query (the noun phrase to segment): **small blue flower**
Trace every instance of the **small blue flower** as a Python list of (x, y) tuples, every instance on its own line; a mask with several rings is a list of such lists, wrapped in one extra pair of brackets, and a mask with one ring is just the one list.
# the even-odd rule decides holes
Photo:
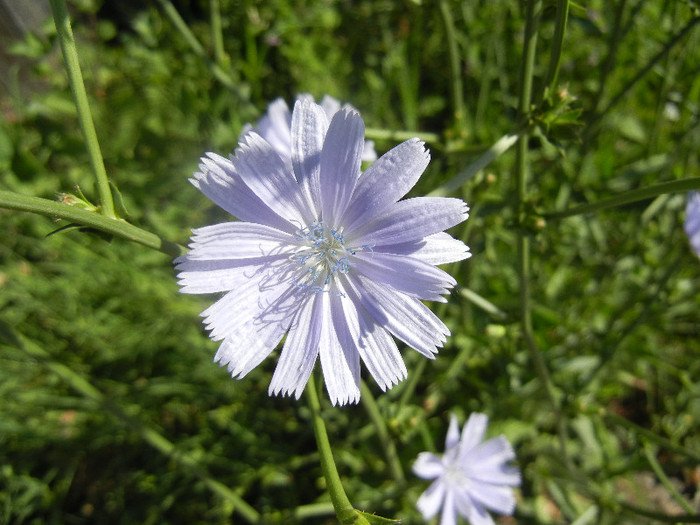
[(494, 525), (493, 520), (486, 509), (505, 515), (513, 514), (516, 503), (513, 487), (521, 485), (519, 469), (506, 463), (516, 458), (512, 447), (503, 435), (483, 442), (488, 420), (488, 416), (473, 412), (464, 426), (461, 437), (456, 416), (451, 415), (445, 446), (445, 452), (442, 457), (429, 452), (420, 453), (413, 467), (414, 474), (423, 479), (435, 480), (419, 499), (416, 505), (426, 521), (430, 520), (442, 510), (440, 525), (456, 525), (458, 515), (464, 516), (472, 525)]
[(295, 105), (291, 120), (289, 165), (270, 142), (254, 131), (247, 132), (236, 150), (228, 159), (209, 152), (191, 182), (207, 197), (239, 220), (195, 229), (189, 252), (175, 261), (182, 293), (200, 294), (217, 293), (224, 295), (201, 315), (212, 339), (221, 342), (214, 361), (226, 366), (233, 377), (242, 378), (265, 359), (285, 339), (269, 388), (270, 395), (301, 395), (318, 357), (332, 404), (356, 403), (360, 396), (360, 360), (384, 391), (405, 378), (407, 371), (392, 335), (432, 360), (450, 331), (421, 301), (441, 301), (457, 281), (435, 266), (469, 258), (469, 247), (442, 231), (468, 218), (468, 206), (455, 198), (414, 198), (398, 201), (413, 187), (428, 164), (430, 156), (419, 139), (411, 139), (390, 150), (361, 174), (360, 167), (364, 144), (364, 124), (359, 114), (348, 107), (337, 111), (329, 122), (325, 109), (304, 96)]
[(696, 191), (692, 191), (687, 194), (686, 215), (684, 228), (689, 240), (690, 245), (694, 253), (700, 257), (700, 194)]

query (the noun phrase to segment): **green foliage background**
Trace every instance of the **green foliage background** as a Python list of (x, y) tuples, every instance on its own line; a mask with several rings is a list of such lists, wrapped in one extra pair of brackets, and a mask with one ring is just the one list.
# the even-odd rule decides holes
[[(505, 433), (514, 445), (524, 477), (516, 517), (499, 523), (653, 523), (673, 513), (698, 514), (700, 465), (700, 261), (689, 249), (683, 230), (685, 195), (673, 194), (602, 212), (546, 221), (538, 215), (662, 182), (697, 176), (700, 145), (700, 32), (695, 2), (591, 1), (571, 5), (557, 92), (542, 93), (552, 40), (555, 2), (544, 2), (535, 72), (538, 129), (530, 139), (530, 193), (532, 260), (531, 288), (535, 339), (548, 365), (565, 418), (568, 465), (557, 444), (557, 415), (544, 392), (520, 330), (513, 152), (505, 154), (456, 192), (473, 206), (470, 220), (452, 233), (471, 245), (474, 257), (449, 269), (461, 284), (500, 308), (502, 315), (486, 313), (456, 289), (448, 305), (435, 308), (454, 333), (434, 363), (405, 349), (409, 380), (384, 395), (368, 380), (406, 473), (405, 485), (393, 479), (375, 428), (362, 405), (324, 410), (338, 467), (355, 507), (420, 524), (414, 504), (427, 484), (412, 477), (409, 466), (421, 450), (441, 451), (450, 411), (464, 421), (472, 410), (489, 414), (492, 434)], [(0, 210), (0, 523), (228, 523), (240, 520), (195, 470), (177, 459), (186, 456), (260, 512), (264, 523), (333, 523), (305, 403), (266, 395), (275, 357), (238, 382), (211, 362), (217, 345), (208, 340), (197, 317), (212, 298), (179, 295), (169, 258), (135, 244), (75, 230), (47, 236), (62, 225), (41, 217)], [(164, 13), (164, 2), (124, 3), (81, 0), (70, 4), (82, 66), (109, 177), (119, 187), (132, 223), (184, 244), (192, 228), (228, 219), (187, 182), (204, 151), (232, 152), (243, 124), (257, 120), (271, 100), (282, 95), (289, 103), (297, 93), (330, 94), (359, 108), (380, 153), (397, 144), (384, 131), (428, 135), (433, 161), (412, 195), (426, 194), (453, 177), (502, 135), (516, 128), (525, 3), (514, 1), (287, 1), (220, 0), (225, 55), (217, 60), (236, 86), (233, 91), (217, 80)], [(23, 61), (9, 72), (0, 125), (0, 188), (50, 199), (77, 186), (95, 202), (97, 196), (51, 19), (42, 30), (7, 49)], [(182, 0), (174, 5), (214, 61), (214, 45), (208, 1)], [(83, 395), (57, 372), (62, 365), (97, 388), (102, 400)], [(175, 444), (175, 455), (159, 453), (143, 438), (147, 427)], [(451, 68), (449, 44), (457, 46), (458, 70)]]

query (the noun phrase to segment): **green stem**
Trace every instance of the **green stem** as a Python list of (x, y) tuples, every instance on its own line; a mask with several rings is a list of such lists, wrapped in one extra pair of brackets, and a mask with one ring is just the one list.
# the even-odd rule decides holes
[(653, 57), (649, 61), (620, 91), (608, 104), (604, 109), (592, 117), (590, 121), (587, 133), (592, 135), (600, 120), (614, 107), (624, 99), (629, 91), (668, 54), (673, 47), (678, 43), (693, 29), (696, 24), (700, 22), (700, 16), (695, 16), (684, 26), (682, 30), (678, 33)]
[(41, 364), (60, 378), (76, 391), (110, 413), (133, 430), (148, 444), (159, 452), (172, 459), (182, 467), (199, 479), (212, 491), (233, 505), (234, 510), (248, 523), (258, 523), (260, 519), (258, 512), (228, 487), (210, 476), (203, 467), (198, 464), (197, 460), (185, 452), (178, 450), (177, 446), (166, 438), (155, 429), (145, 425), (130, 415), (123, 409), (107, 398), (92, 384), (70, 368), (57, 361), (47, 352), (33, 342), (19, 337), (9, 326), (0, 326), (2, 333), (10, 343)]
[(597, 202), (585, 204), (561, 211), (555, 212), (543, 213), (542, 216), (547, 219), (561, 219), (573, 216), (591, 213), (632, 203), (656, 197), (658, 195), (677, 192), (686, 192), (692, 190), (700, 190), (700, 177), (695, 177), (662, 183), (634, 190), (631, 190)]
[(649, 442), (645, 441), (643, 445), (645, 456), (655, 474), (667, 491), (686, 512), (693, 513), (694, 509), (680, 493), (666, 475), (656, 458), (655, 453)]
[(389, 435), (384, 419), (383, 419), (378, 406), (370, 390), (365, 381), (361, 381), (361, 401), (376, 430), (387, 461), (391, 470), (392, 475), (397, 484), (402, 485), (405, 483), (405, 476), (396, 449), (395, 444)]
[(629, 512), (642, 516), (654, 519), (661, 522), (668, 523), (679, 524), (700, 523), (700, 514), (674, 514), (676, 515), (666, 514), (636, 506), (616, 498), (615, 503)]
[(519, 129), (505, 135), (498, 140), (464, 170), (445, 183), (429, 193), (428, 196), (445, 196), (456, 190), (476, 175), (480, 171), (505, 152), (516, 143), (518, 139), (529, 131), (529, 126), (524, 126)]
[[(568, 457), (566, 451), (566, 426), (562, 412), (560, 401), (543, 357), (535, 341), (532, 323), (530, 295), (530, 248), (529, 239), (523, 228), (518, 228), (517, 241), (521, 321), (523, 336), (541, 382), (555, 414), (561, 453), (565, 463), (568, 467)], [(539, 19), (541, 8), (541, 0), (531, 0), (527, 5), (527, 15), (525, 31), (525, 46), (520, 76), (520, 86), (519, 109), (522, 119), (529, 113), (532, 94), (532, 86)], [(529, 133), (520, 136), (516, 152), (516, 185), (518, 201), (518, 223), (523, 224), (526, 218), (525, 204), (527, 199), (528, 158), (528, 141)]]
[(659, 435), (652, 431), (636, 424), (631, 421), (600, 406), (590, 405), (592, 406), (582, 406), (581, 411), (590, 414), (597, 414), (601, 416), (609, 423), (621, 426), (626, 428), (638, 436), (658, 445), (664, 449), (683, 456), (696, 463), (700, 463), (700, 452), (687, 448)]
[(462, 77), (461, 73), (459, 52), (455, 33), (454, 22), (448, 4), (446, 0), (440, 0), (440, 9), (445, 27), (445, 32), (450, 62), (450, 72), (453, 113), (455, 124), (460, 133), (466, 136), (465, 121), (466, 115), (464, 109)]
[(397, 131), (378, 128), (365, 128), (365, 137), (370, 140), (382, 140), (398, 142), (407, 140), (416, 137), (418, 137), (425, 141), (434, 145), (439, 146), (441, 142), (441, 138), (438, 134), (434, 133), (419, 131)]
[(558, 0), (557, 5), (556, 20), (549, 65), (543, 86), (549, 87), (550, 91), (556, 88), (561, 60), (564, 37), (568, 20), (569, 4), (569, 0)]
[(185, 253), (186, 249), (180, 245), (164, 239), (155, 234), (128, 223), (120, 219), (106, 217), (94, 212), (85, 210), (43, 198), (26, 196), (10, 192), (0, 190), (0, 208), (31, 212), (53, 218), (65, 219), (73, 223), (92, 228), (160, 251), (172, 257), (176, 257)]
[(615, 66), (619, 45), (623, 41), (624, 35), (622, 31), (622, 23), (626, 4), (626, 0), (620, 0), (615, 6), (615, 10), (613, 22), (609, 30), (608, 46), (608, 52), (604, 61), (601, 66), (599, 84), (596, 95), (594, 99), (593, 114), (598, 110), (605, 94), (607, 85), (607, 81)]
[(223, 42), (223, 35), (220, 8), (220, 0), (210, 0), (210, 17), (211, 31), (214, 49), (214, 59), (216, 64), (221, 67), (225, 61), (225, 54)]
[(208, 56), (203, 46), (189, 28), (176, 9), (169, 0), (158, 0), (158, 2), (167, 16), (195, 54), (206, 63), (212, 74), (219, 82), (230, 90), (241, 101), (248, 102), (248, 98), (246, 90), (242, 84), (236, 82), (233, 78)]
[(103, 215), (110, 218), (116, 217), (111, 190), (92, 117), (78, 58), (77, 48), (71, 26), (65, 0), (50, 0), (52, 10), (57, 33), (65, 63), (70, 86), (75, 102), (79, 124), (85, 140), (92, 170), (95, 176), (100, 200), (100, 210)]
[(500, 321), (505, 321), (508, 317), (506, 313), (495, 305), (482, 296), (470, 289), (465, 287), (460, 287), (457, 292), (462, 297)]
[(305, 389), (312, 416), (312, 424), (321, 462), (322, 470), (336, 515), (341, 524), (369, 525), (368, 521), (357, 512), (350, 502), (343, 488), (334, 460), (325, 424), (322, 417), (316, 383), (316, 372), (314, 372)]

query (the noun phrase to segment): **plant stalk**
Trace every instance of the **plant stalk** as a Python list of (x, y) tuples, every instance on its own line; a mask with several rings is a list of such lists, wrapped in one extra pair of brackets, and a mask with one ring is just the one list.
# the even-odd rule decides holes
[(357, 512), (349, 501), (342, 484), (334, 459), (325, 423), (321, 415), (320, 403), (316, 383), (316, 372), (314, 372), (305, 389), (312, 416), (312, 424), (321, 462), (322, 470), (336, 515), (341, 524), (369, 525), (368, 521)]
[(60, 45), (64, 59), (69, 82), (74, 99), (80, 128), (85, 140), (92, 170), (95, 177), (100, 201), (100, 211), (104, 216), (112, 219), (116, 218), (113, 198), (91, 113), (83, 78), (80, 67), (76, 44), (72, 30), (65, 0), (50, 0), (54, 20)]
[(0, 190), (0, 207), (20, 211), (26, 211), (53, 218), (63, 219), (79, 225), (98, 230), (145, 246), (162, 252), (172, 257), (176, 257), (182, 255), (186, 252), (186, 248), (178, 244), (164, 239), (155, 234), (128, 223), (120, 219), (106, 217), (95, 212), (82, 209), (58, 202), (37, 197), (31, 197)]
[(680, 180), (666, 182), (638, 189), (627, 191), (609, 198), (597, 202), (585, 204), (557, 212), (551, 212), (543, 213), (542, 215), (546, 220), (559, 219), (596, 212), (644, 200), (653, 198), (659, 195), (677, 192), (686, 192), (692, 190), (700, 190), (700, 177), (693, 177)]
[[(520, 288), (520, 301), (521, 325), (524, 339), (555, 416), (562, 457), (568, 467), (568, 457), (566, 451), (566, 428), (559, 399), (544, 359), (535, 341), (532, 322), (530, 295), (530, 243), (526, 231), (521, 227), (517, 232), (518, 269)], [(535, 54), (536, 49), (539, 21), (542, 5), (541, 0), (531, 0), (527, 5), (527, 13), (523, 59), (520, 74), (520, 82), (519, 111), (522, 119), (526, 119), (531, 105)], [(516, 153), (516, 180), (518, 223), (523, 224), (526, 219), (526, 212), (528, 168), (528, 143), (529, 133), (525, 133), (519, 137)]]

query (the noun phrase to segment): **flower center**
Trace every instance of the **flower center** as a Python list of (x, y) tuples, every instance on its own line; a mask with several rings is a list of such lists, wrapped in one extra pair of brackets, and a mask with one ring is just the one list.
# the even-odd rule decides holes
[(298, 262), (305, 270), (301, 278), (296, 279), (295, 284), (304, 289), (314, 292), (323, 292), (330, 283), (334, 274), (339, 272), (346, 275), (349, 271), (351, 265), (347, 255), (354, 255), (355, 251), (345, 247), (345, 241), (342, 234), (342, 229), (332, 229), (321, 220), (296, 231), (299, 241), (299, 249), (290, 258)]
[(468, 479), (468, 475), (466, 473), (463, 468), (456, 464), (454, 465), (449, 465), (445, 471), (445, 479), (447, 483), (457, 486), (464, 486)]

